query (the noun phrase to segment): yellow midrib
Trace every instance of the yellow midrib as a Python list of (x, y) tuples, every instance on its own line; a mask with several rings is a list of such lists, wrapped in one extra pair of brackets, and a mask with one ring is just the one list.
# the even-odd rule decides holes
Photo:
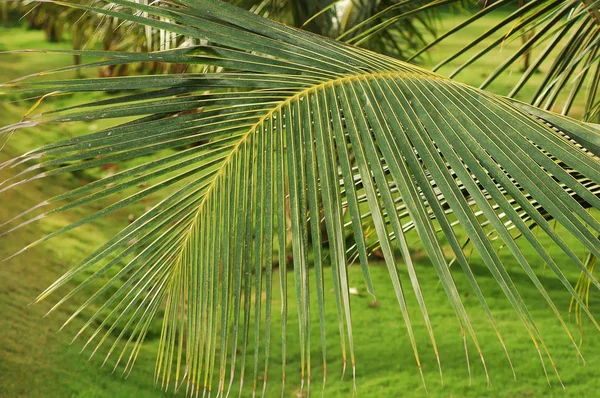
[[(422, 74), (406, 72), (368, 72), (370, 73), (352, 74), (348, 74), (310, 87), (300, 91), (287, 99), (282, 101), (269, 111), (254, 124), (250, 127), (246, 133), (241, 136), (239, 141), (231, 151), (231, 153), (223, 160), (211, 182), (200, 203), (197, 211), (190, 225), (187, 236), (181, 246), (183, 250), (187, 246), (192, 229), (197, 225), (197, 221), (216, 181), (223, 175), (223, 171), (230, 162), (234, 155), (238, 153), (238, 149), (243, 145), (255, 130), (283, 108), (313, 92), (318, 91), (328, 86), (341, 85), (359, 79), (369, 79), (373, 78), (377, 79), (396, 78), (411, 78), (422, 77)], [(434, 79), (445, 79), (440, 76), (427, 76), (427, 78)], [(181, 251), (177, 259), (177, 268), (181, 260), (182, 249)]]

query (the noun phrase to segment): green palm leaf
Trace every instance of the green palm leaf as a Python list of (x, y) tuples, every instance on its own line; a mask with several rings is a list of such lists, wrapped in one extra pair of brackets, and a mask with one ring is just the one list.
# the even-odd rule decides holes
[(409, 54), (407, 50), (415, 49), (427, 44), (424, 32), (435, 36), (439, 13), (435, 12), (437, 7), (449, 1), (436, 1), (430, 4), (430, 0), (381, 0), (377, 1), (363, 0), (314, 0), (310, 2), (291, 0), (264, 0), (259, 2), (252, 0), (233, 0), (228, 3), (234, 4), (260, 15), (325, 36), (342, 40), (346, 42), (359, 42), (362, 47), (402, 59), (406, 59)]
[[(485, 78), (481, 83), (480, 88), (487, 88), (492, 82), (516, 69), (522, 57), (532, 58), (531, 62), (526, 60), (522, 76), (507, 95), (515, 98), (526, 85), (534, 84), (531, 78), (537, 73), (544, 73), (543, 82), (537, 84), (533, 97), (525, 99), (535, 106), (548, 110), (555, 109), (563, 114), (570, 114), (577, 98), (582, 98), (583, 110), (579, 112), (586, 121), (596, 120), (600, 112), (600, 100), (598, 96), (600, 69), (599, 43), (600, 35), (600, 4), (594, 0), (561, 1), (532, 0), (519, 2), (520, 6), (515, 10), (516, 2), (511, 0), (499, 0), (484, 8), (424, 47), (412, 56), (417, 56), (437, 45), (455, 33), (499, 10), (509, 10), (509, 15), (491, 27), (455, 53), (439, 62), (432, 70), (436, 71), (454, 61), (456, 65), (447, 70), (450, 78), (462, 72), (476, 68), (476, 62), (495, 50), (500, 50), (506, 43), (521, 38), (523, 42), (518, 49), (504, 58), (496, 68), (485, 73)], [(533, 57), (533, 51), (539, 49)]]
[[(154, 6), (116, 0), (119, 9), (80, 5), (76, 7), (206, 41), (206, 45), (148, 54), (77, 52), (107, 57), (106, 63), (151, 62), (159, 57), (165, 62), (218, 65), (227, 69), (218, 73), (144, 76), (98, 79), (14, 81), (1, 86), (6, 93), (45, 98), (51, 94), (119, 90), (120, 95), (30, 117), (0, 130), (0, 135), (8, 139), (16, 129), (48, 124), (128, 117), (127, 121), (110, 128), (47, 145), (0, 164), (1, 168), (31, 165), (0, 185), (0, 190), (13, 189), (30, 180), (159, 153), (134, 166), (43, 202), (2, 225), (6, 233), (36, 220), (111, 196), (114, 203), (32, 244), (38, 243), (154, 194), (161, 201), (64, 275), (38, 297), (41, 301), (65, 285), (76, 286), (56, 303), (51, 312), (107, 274), (109, 279), (85, 300), (65, 325), (85, 310), (95, 309), (77, 335), (92, 332), (85, 344), (96, 350), (111, 341), (106, 360), (113, 354), (129, 373), (154, 317), (163, 316), (161, 340), (157, 358), (156, 381), (163, 387), (183, 388), (192, 395), (202, 391), (229, 392), (235, 382), (244, 383), (246, 361), (252, 361), (253, 391), (266, 389), (270, 360), (274, 256), (280, 265), (283, 371), (288, 350), (299, 352), (303, 385), (309, 390), (311, 374), (311, 312), (318, 312), (324, 373), (326, 360), (324, 279), (332, 278), (343, 359), (356, 371), (347, 267), (355, 258), (361, 263), (368, 291), (373, 292), (368, 263), (374, 238), (383, 256), (421, 375), (421, 352), (416, 343), (412, 307), (417, 306), (439, 362), (435, 336), (407, 236), (409, 230), (416, 231), (454, 311), (468, 347), (473, 345), (486, 368), (477, 334), (460, 297), (441, 243), (443, 234), (504, 347), (502, 338), (459, 239), (466, 235), (497, 282), (539, 352), (542, 364), (552, 357), (533, 318), (497, 252), (497, 241), (506, 247), (556, 315), (578, 351), (563, 318), (513, 234), (515, 230), (538, 254), (597, 328), (596, 321), (563, 272), (566, 266), (578, 267), (597, 289), (600, 283), (548, 222), (552, 218), (594, 256), (600, 255), (600, 226), (595, 209), (600, 209), (600, 131), (596, 125), (582, 123), (475, 89), (403, 62), (272, 22), (216, 0), (175, 1)], [(298, 346), (287, 347), (288, 294), (295, 291), (300, 340)], [(532, 231), (533, 226), (546, 234), (573, 262), (558, 265)], [(293, 258), (293, 275), (287, 275), (286, 256)], [(291, 249), (287, 250), (286, 229), (292, 234)], [(409, 278), (400, 278), (399, 269), (406, 267)], [(323, 244), (321, 219), (328, 239)], [(317, 309), (309, 304), (316, 295)], [(143, 190), (130, 190), (145, 183)]]

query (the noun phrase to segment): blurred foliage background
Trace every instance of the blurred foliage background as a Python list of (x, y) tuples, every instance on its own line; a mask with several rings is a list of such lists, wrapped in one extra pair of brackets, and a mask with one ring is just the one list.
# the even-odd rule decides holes
[[(481, 334), (493, 384), (488, 386), (480, 368), (473, 369), (473, 380), (468, 379), (461, 337), (443, 291), (435, 282), (427, 286), (432, 321), (440, 332), (438, 343), (445, 355), (442, 359), (445, 384), (440, 383), (433, 356), (424, 359), (429, 393), (423, 387), (409, 349), (401, 319), (394, 312), (385, 310), (396, 305), (392, 289), (379, 289), (376, 302), (368, 295), (361, 284), (360, 268), (350, 267), (350, 277), (358, 292), (352, 298), (357, 346), (359, 396), (372, 397), (531, 397), (542, 396), (571, 397), (596, 396), (600, 383), (600, 342), (591, 325), (570, 324), (574, 333), (585, 337), (581, 348), (588, 366), (581, 363), (551, 310), (537, 298), (536, 289), (525, 277), (515, 279), (546, 337), (566, 388), (562, 389), (555, 380), (548, 385), (535, 351), (494, 280), (481, 273), (481, 289), (490, 292), (490, 302), (511, 353), (517, 377), (515, 381), (493, 330), (483, 327)], [(144, 211), (143, 205), (119, 212), (54, 239), (2, 264), (0, 270), (0, 397), (159, 397), (165, 394), (153, 386), (154, 356), (161, 324), (154, 325), (136, 367), (126, 380), (112, 373), (112, 366), (101, 367), (101, 357), (87, 361), (92, 349), (80, 356), (81, 342), (70, 345), (77, 323), (56, 335), (62, 323), (78, 306), (71, 302), (49, 318), (42, 319), (52, 302), (28, 306), (34, 297), (66, 270)], [(62, 50), (99, 49), (110, 51), (154, 51), (196, 44), (191, 39), (47, 3), (19, 2), (0, 2), (0, 51), (9, 52), (0, 54), (0, 83), (32, 73), (100, 59), (84, 59), (79, 55), (10, 52), (29, 48)], [(354, 7), (350, 1), (343, 7), (330, 7), (331, 1), (249, 0), (230, 0), (235, 4), (265, 16), (333, 38), (341, 36), (372, 49), (406, 60), (441, 32), (458, 25), (467, 16), (482, 9), (476, 2), (461, 2), (404, 20), (376, 37), (364, 34), (377, 22), (377, 13), (393, 4), (392, 0), (364, 2), (365, 7)], [(114, 172), (124, 165), (116, 164), (97, 171), (66, 175), (27, 185), (1, 196), (0, 223), (44, 199)], [(416, 61), (428, 69), (454, 54), (488, 27), (499, 23), (521, 4), (514, 1), (510, 8), (491, 13), (451, 37), (433, 51), (423, 53)], [(6, 258), (29, 242), (75, 220), (80, 214), (75, 212), (59, 216), (0, 238), (0, 258)], [(12, 138), (0, 152), (0, 163), (35, 146), (80, 133), (54, 126), (43, 131), (31, 130)], [(501, 49), (488, 53), (470, 72), (459, 75), (457, 80), (478, 86), (489, 71), (522, 45), (521, 39), (504, 42)], [(135, 70), (113, 66), (101, 66), (80, 72), (66, 71), (66, 76), (78, 73), (88, 76), (122, 76), (131, 73), (179, 73), (187, 70), (187, 65), (153, 64), (135, 65)], [(543, 50), (533, 48), (521, 62), (489, 85), (488, 90), (507, 95), (528, 68), (527, 62)], [(324, 397), (348, 397), (352, 390), (351, 376), (334, 373), (341, 368), (341, 358), (330, 358), (331, 375)], [(4, 124), (19, 120), (28, 110), (27, 104), (4, 98), (0, 104), (0, 118)], [(298, 358), (288, 358), (290, 396), (299, 396)], [(547, 279), (549, 290), (565, 312), (569, 310), (569, 295), (552, 279)], [(529, 86), (519, 92), (516, 98), (529, 99), (545, 79), (542, 66), (539, 72), (532, 75)], [(486, 318), (483, 311), (469, 296), (468, 283), (458, 280), (457, 285), (464, 287), (464, 302), (471, 306), (473, 322)], [(433, 268), (416, 246), (415, 255), (424, 279), (437, 280)], [(374, 283), (381, 286), (388, 283), (386, 267), (374, 264), (372, 272)], [(570, 112), (581, 118), (586, 112), (585, 99), (577, 99)], [(69, 96), (57, 98), (53, 104), (67, 106), (79, 99)], [(461, 62), (454, 60), (441, 67), (440, 72), (448, 74)], [(81, 129), (91, 131), (106, 127), (96, 123), (81, 123)], [(330, 306), (327, 318), (336, 329), (336, 309)], [(296, 317), (291, 312), (290, 339), (294, 339)], [(375, 16), (371, 24), (357, 30), (353, 27)], [(418, 344), (428, 348), (429, 339), (423, 333)], [(478, 45), (482, 48), (496, 39), (491, 35)], [(580, 273), (572, 271), (566, 276), (575, 283)], [(0, 181), (9, 176), (12, 170), (1, 170)], [(591, 300), (592, 312), (600, 310), (598, 302)], [(418, 0), (409, 6), (417, 7), (427, 2)], [(566, 256), (556, 251), (556, 258), (567, 261)], [(267, 396), (280, 396), (275, 387)], [(321, 388), (317, 380), (312, 388), (318, 392)], [(475, 253), (472, 260), (477, 270), (478, 259)], [(273, 378), (278, 379), (277, 368), (273, 367)], [(510, 268), (511, 256), (503, 256)], [(309, 19), (323, 9), (327, 9), (314, 19)], [(518, 265), (514, 264), (514, 274), (519, 275)], [(275, 347), (272, 356), (281, 356)], [(391, 346), (382, 342), (397, 341)]]

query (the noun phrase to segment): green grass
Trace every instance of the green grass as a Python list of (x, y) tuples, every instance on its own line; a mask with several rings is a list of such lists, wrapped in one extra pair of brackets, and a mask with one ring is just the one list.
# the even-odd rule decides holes
[[(546, 359), (552, 387), (548, 386), (537, 352), (501, 291), (478, 258), (473, 256), (473, 269), (493, 311), (512, 360), (517, 377), (516, 381), (502, 349), (480, 306), (458, 268), (453, 269), (457, 284), (476, 329), (492, 384), (487, 385), (482, 367), (472, 343), (468, 346), (472, 377), (470, 384), (461, 334), (432, 266), (425, 258), (418, 259), (418, 270), (432, 321), (442, 364), (444, 384), (441, 384), (433, 350), (414, 300), (409, 302), (429, 394), (425, 393), (385, 266), (374, 263), (371, 268), (378, 306), (371, 305), (374, 299), (365, 293), (360, 267), (349, 267), (350, 283), (362, 294), (352, 297), (353, 320), (357, 365), (357, 386), (360, 397), (533, 397), (544, 396), (571, 397), (596, 396), (600, 374), (600, 337), (587, 321), (581, 350), (588, 364), (584, 366), (552, 311), (506, 251), (501, 255), (538, 325), (552, 354), (566, 388), (561, 389)], [(83, 322), (84, 317), (60, 333), (55, 333), (85, 295), (78, 297), (47, 318), (42, 317), (57, 299), (57, 295), (40, 304), (28, 305), (35, 296), (84, 256), (126, 225), (129, 212), (134, 210), (118, 211), (98, 221), (33, 248), (3, 264), (0, 269), (0, 397), (159, 397), (165, 395), (153, 386), (154, 355), (157, 345), (156, 332), (149, 341), (129, 378), (123, 380), (119, 373), (111, 374), (113, 357), (105, 368), (99, 368), (107, 347), (88, 363), (89, 348), (80, 356), (83, 339), (69, 345), (71, 339)], [(62, 192), (97, 176), (93, 175), (67, 175), (34, 182), (0, 195), (0, 223), (44, 199)], [(324, 397), (349, 397), (353, 387), (350, 368), (343, 379), (335, 304), (332, 292), (326, 297), (327, 361), (327, 385)], [(0, 238), (0, 257), (5, 258), (28, 243), (80, 217), (85, 209), (50, 218)], [(0, 54), (0, 81), (42, 69), (68, 64), (71, 57), (51, 55)], [(0, 162), (25, 150), (73, 133), (61, 125), (43, 130), (18, 131), (0, 155)], [(295, 299), (291, 298), (288, 331), (288, 397), (299, 396), (299, 354), (296, 349), (298, 320), (294, 311)], [(42, 42), (42, 33), (15, 28), (0, 28), (0, 42), (7, 49), (51, 46)], [(568, 319), (569, 296), (529, 248), (523, 248), (529, 251), (532, 264), (560, 310)], [(277, 364), (281, 355), (279, 318), (275, 316), (273, 321), (269, 397), (279, 396), (278, 381), (281, 377), (281, 368)], [(311, 334), (313, 374), (311, 390), (318, 396), (322, 388), (321, 346), (315, 309)], [(23, 105), (2, 103), (0, 107), (2, 124), (18, 119), (27, 110)], [(576, 281), (579, 274), (563, 255), (551, 248), (570, 281)], [(250, 386), (253, 369), (251, 356), (246, 367), (246, 385)], [(277, 284), (274, 291), (273, 311), (277, 314), (280, 304)], [(64, 97), (53, 102), (65, 105), (78, 98)], [(398, 264), (402, 281), (407, 281), (407, 273), (403, 264)], [(592, 312), (600, 310), (596, 295), (592, 295)], [(579, 336), (574, 322), (567, 322), (578, 343)], [(7, 170), (0, 172), (0, 181), (9, 176)], [(68, 47), (68, 43), (60, 43), (52, 46)], [(84, 124), (90, 129), (102, 127)], [(245, 388), (243, 397), (251, 392)]]

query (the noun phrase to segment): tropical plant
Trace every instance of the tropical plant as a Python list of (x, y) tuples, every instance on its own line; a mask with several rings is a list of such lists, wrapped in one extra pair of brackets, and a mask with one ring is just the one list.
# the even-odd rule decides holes
[(69, 24), (69, 19), (70, 9), (65, 12), (65, 8), (59, 7), (53, 4), (49, 3), (42, 4), (29, 1), (23, 1), (13, 3), (15, 7), (23, 13), (26, 20), (27, 20), (29, 29), (39, 29), (44, 31), (47, 40), (51, 42), (58, 42), (62, 37), (65, 26)]
[[(80, 50), (85, 47), (94, 48), (99, 44), (104, 51), (117, 51), (148, 52), (172, 49), (194, 45), (193, 39), (172, 33), (172, 32), (119, 20), (118, 18), (84, 11), (75, 7), (65, 7), (53, 2), (42, 2), (35, 0), (21, 0), (16, 2), (15, 6), (29, 22), (29, 27), (33, 29), (42, 29), (45, 33), (48, 41), (55, 42), (62, 40), (65, 31), (70, 31), (73, 50)], [(143, 65), (152, 73), (182, 71), (182, 65), (154, 62)], [(127, 66), (108, 66), (99, 68), (100, 75), (106, 77), (124, 75), (129, 73)], [(77, 66), (81, 60), (81, 54), (74, 54), (74, 62)], [(139, 65), (135, 65), (135, 72), (145, 72)], [(148, 0), (134, 0), (143, 4), (148, 4)], [(113, 9), (118, 6), (109, 3), (106, 7)]]
[[(18, 129), (55, 123), (127, 118), (114, 127), (49, 144), (3, 163), (1, 168), (29, 165), (0, 186), (5, 191), (32, 180), (157, 153), (161, 155), (45, 201), (4, 224), (6, 233), (51, 215), (112, 197), (114, 203), (23, 248), (29, 247), (155, 194), (163, 199), (40, 294), (38, 301), (74, 282), (79, 283), (53, 306), (51, 312), (107, 274), (112, 277), (90, 295), (64, 325), (91, 308), (95, 308), (77, 336), (92, 328), (85, 346), (113, 343), (105, 356), (118, 355), (115, 364), (130, 372), (153, 318), (163, 316), (161, 340), (157, 356), (156, 379), (164, 387), (184, 388), (190, 394), (215, 391), (219, 396), (229, 392), (236, 380), (243, 384), (247, 360), (252, 362), (253, 392), (266, 390), (271, 359), (274, 275), (280, 277), (283, 378), (288, 350), (299, 353), (303, 386), (309, 389), (311, 373), (310, 313), (318, 313), (325, 380), (326, 342), (323, 280), (332, 278), (343, 358), (355, 372), (354, 340), (347, 268), (354, 259), (362, 266), (367, 291), (374, 292), (369, 273), (370, 236), (374, 236), (383, 255), (419, 370), (422, 362), (409, 312), (418, 306), (439, 364), (438, 351), (420, 280), (406, 239), (410, 230), (418, 235), (453, 309), (467, 346), (473, 346), (486, 367), (475, 329), (457, 289), (441, 240), (445, 239), (504, 347), (504, 341), (458, 237), (465, 234), (508, 300), (539, 353), (542, 365), (553, 360), (533, 317), (496, 251), (502, 243), (559, 319), (576, 351), (580, 352), (559, 311), (520, 244), (531, 246), (598, 329), (599, 325), (563, 272), (566, 267), (578, 268), (597, 289), (597, 279), (550, 223), (551, 218), (596, 258), (600, 253), (598, 210), (600, 206), (600, 128), (458, 83), (423, 69), (386, 56), (276, 23), (217, 0), (175, 0), (151, 5), (115, 0), (116, 9), (78, 4), (79, 9), (166, 30), (202, 41), (207, 44), (153, 53), (75, 52), (104, 57), (103, 65), (151, 62), (216, 65), (226, 70), (217, 72), (91, 79), (18, 81), (2, 84), (4, 92), (47, 100), (56, 94), (119, 90), (120, 95), (28, 117), (0, 131), (7, 140)], [(287, 347), (288, 293), (295, 293), (300, 338), (299, 345)], [(538, 238), (544, 233), (572, 262), (559, 264)], [(288, 228), (293, 236), (291, 253), (286, 252), (285, 235)], [(320, 220), (326, 224), (327, 243), (320, 239)], [(289, 253), (292, 265), (289, 276), (285, 261)], [(409, 278), (400, 277), (399, 268), (407, 269)], [(310, 306), (310, 297), (317, 297), (317, 309)], [(196, 143), (184, 150), (164, 152)]]
[[(468, 56), (464, 61), (458, 61), (456, 67), (448, 69), (450, 78), (464, 71), (480, 70), (476, 62), (492, 51), (504, 45), (508, 41), (522, 38), (522, 44), (516, 52), (507, 55), (494, 70), (486, 71), (480, 87), (485, 89), (494, 81), (517, 67), (520, 59), (524, 57), (525, 72), (512, 89), (507, 93), (509, 97), (516, 97), (527, 84), (533, 84), (530, 79), (537, 73), (544, 73), (544, 81), (538, 85), (532, 98), (525, 99), (535, 106), (546, 110), (554, 109), (563, 114), (570, 114), (576, 99), (580, 96), (585, 97), (585, 105), (582, 110), (578, 110), (584, 120), (595, 121), (600, 120), (600, 97), (598, 93), (600, 82), (600, 7), (597, 1), (587, 0), (566, 1), (562, 0), (551, 1), (539, 0), (519, 1), (519, 7), (514, 10), (515, 0), (500, 0), (493, 2), (486, 2), (487, 6), (418, 51), (413, 57), (433, 48), (458, 31), (480, 20), (490, 13), (509, 9), (508, 16), (488, 29), (458, 51), (436, 65), (433, 69), (435, 71), (463, 57)], [(530, 61), (532, 50), (540, 48), (534, 60)], [(549, 66), (543, 63), (551, 59)]]
[[(362, 47), (402, 59), (406, 59), (416, 48), (427, 44), (426, 34), (436, 36), (439, 14), (437, 10), (439, 5), (428, 0), (347, 0), (317, 0), (308, 2), (301, 0), (231, 0), (230, 2), (263, 16), (328, 37), (360, 45)], [(462, 3), (462, 1), (452, 1), (452, 3)]]
[[(409, 56), (408, 52), (427, 44), (422, 32), (436, 36), (436, 20), (435, 7), (429, 7), (429, 0), (410, 1), (388, 0), (369, 1), (365, 0), (315, 1), (311, 2), (283, 0), (229, 0), (229, 2), (258, 14), (321, 34), (325, 36), (342, 38), (346, 41), (359, 41), (361, 46), (404, 59)], [(34, 0), (18, 0), (15, 6), (29, 22), (30, 28), (44, 30), (48, 41), (57, 42), (61, 40), (65, 30), (70, 30), (74, 51), (101, 43), (103, 51), (153, 52), (194, 45), (194, 39), (165, 30), (119, 20), (118, 18), (83, 12), (79, 9), (70, 7), (66, 8), (57, 3)], [(155, 62), (144, 65), (150, 69), (146, 72), (180, 72), (186, 69), (182, 65)], [(126, 75), (129, 71), (124, 67), (119, 68), (107, 67), (100, 70), (102, 76)], [(150, 4), (149, 0), (129, 0), (146, 5)], [(80, 55), (74, 55), (75, 65), (80, 63)], [(114, 8), (119, 6), (111, 4), (106, 7)], [(136, 72), (142, 72), (138, 65)]]

